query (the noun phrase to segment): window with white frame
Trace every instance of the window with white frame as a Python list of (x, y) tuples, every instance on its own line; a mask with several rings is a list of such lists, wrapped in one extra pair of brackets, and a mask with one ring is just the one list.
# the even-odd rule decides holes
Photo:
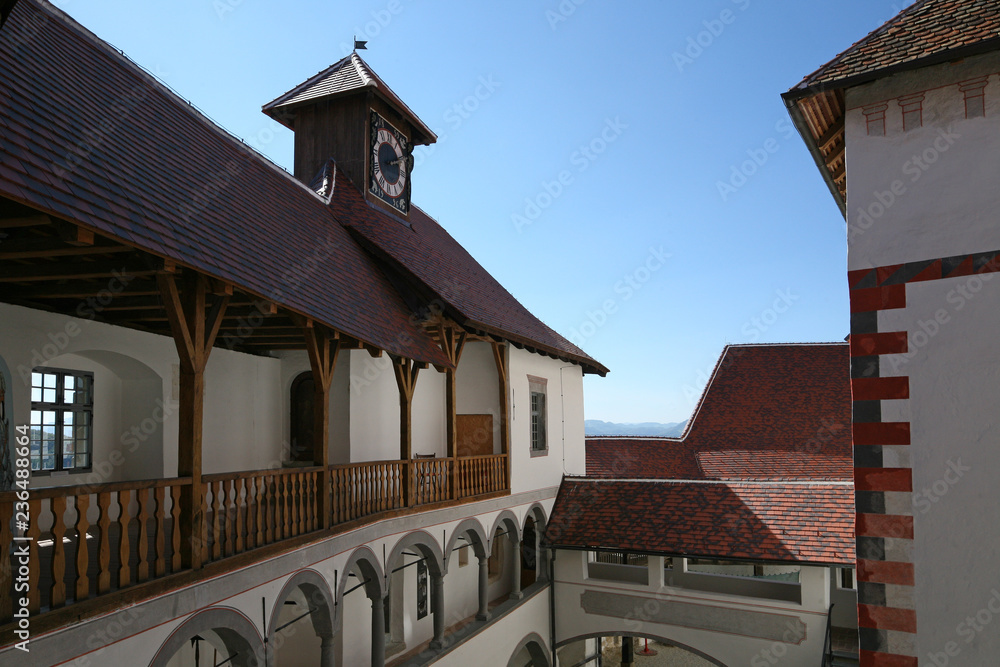
[(31, 469), (37, 473), (90, 470), (92, 464), (93, 420), (93, 374), (87, 372), (36, 367), (32, 373), (30, 427), (30, 453)]
[(547, 432), (546, 379), (528, 376), (529, 382), (530, 408), (530, 439), (532, 452), (547, 452)]

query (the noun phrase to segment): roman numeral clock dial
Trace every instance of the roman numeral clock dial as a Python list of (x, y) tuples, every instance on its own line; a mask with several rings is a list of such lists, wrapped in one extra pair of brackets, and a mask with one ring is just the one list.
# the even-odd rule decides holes
[(370, 193), (403, 214), (407, 214), (409, 205), (409, 174), (412, 163), (411, 150), (405, 136), (377, 113), (372, 110), (370, 128), (370, 180), (369, 189)]

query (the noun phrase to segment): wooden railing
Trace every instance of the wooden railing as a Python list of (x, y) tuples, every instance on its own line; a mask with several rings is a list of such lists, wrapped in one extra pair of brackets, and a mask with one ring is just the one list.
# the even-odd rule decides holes
[(322, 526), (319, 503), (325, 478), (322, 467), (311, 467), (215, 474), (203, 476), (203, 509), (205, 518), (202, 543), (204, 561), (209, 562), (261, 546), (316, 530)]
[(332, 501), (333, 523), (340, 523), (391, 510), (405, 507), (404, 483), (407, 461), (380, 461), (356, 464), (335, 465), (330, 467), (329, 478), (332, 484)]
[(458, 468), (459, 497), (469, 497), (502, 491), (506, 489), (507, 481), (507, 455), (503, 454), (468, 457), (460, 457), (456, 459)]
[[(26, 580), (29, 613), (33, 615), (95, 597), (182, 570), (182, 490), (192, 484), (190, 478), (166, 479), (30, 489), (26, 500), (18, 500), (18, 491), (0, 493), (0, 625), (13, 619), (15, 582), (25, 575), (12, 545), (28, 548)], [(324, 528), (323, 494), (330, 492), (331, 506), (330, 526), (395, 510), (474, 497), (506, 490), (507, 455), (488, 456), (382, 461), (320, 467), (263, 470), (204, 475), (202, 479), (203, 532), (198, 541), (205, 564)]]
[(415, 459), (409, 462), (412, 473), (411, 484), (413, 495), (413, 504), (419, 505), (449, 500), (452, 498), (450, 481), (452, 460), (445, 458), (432, 458), (430, 459)]
[(29, 612), (34, 614), (43, 608), (53, 609), (181, 570), (179, 504), (181, 488), (191, 483), (189, 478), (41, 488), (29, 491), (27, 501), (19, 501), (15, 492), (0, 493), (0, 541), (6, 557), (0, 565), (0, 623), (10, 619), (13, 609), (12, 587), (14, 576), (21, 577), (20, 560), (7, 553), (14, 542), (12, 528), (27, 524), (26, 539), (15, 544), (28, 548), (26, 589)]

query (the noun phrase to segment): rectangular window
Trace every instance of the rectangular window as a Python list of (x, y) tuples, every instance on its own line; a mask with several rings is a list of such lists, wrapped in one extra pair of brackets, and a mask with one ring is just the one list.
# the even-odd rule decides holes
[(848, 590), (856, 588), (855, 574), (855, 570), (851, 568), (840, 568), (839, 571), (840, 576), (839, 581), (839, 588)]
[(85, 372), (38, 368), (32, 372), (30, 426), (30, 457), (32, 471), (43, 473), (66, 470), (77, 471), (90, 469), (93, 437), (93, 374)]
[(547, 452), (547, 419), (546, 396), (546, 385), (547, 381), (543, 378), (529, 376), (530, 410), (531, 448), (532, 452)]

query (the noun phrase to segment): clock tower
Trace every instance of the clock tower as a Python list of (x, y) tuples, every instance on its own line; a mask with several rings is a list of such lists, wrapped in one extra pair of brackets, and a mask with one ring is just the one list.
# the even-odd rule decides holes
[(335, 161), (338, 169), (346, 174), (372, 204), (405, 219), (409, 217), (414, 146), (434, 143), (437, 137), (366, 64), (355, 52), (262, 107), (265, 113), (295, 132), (294, 177), (307, 184), (312, 183), (331, 158)]

